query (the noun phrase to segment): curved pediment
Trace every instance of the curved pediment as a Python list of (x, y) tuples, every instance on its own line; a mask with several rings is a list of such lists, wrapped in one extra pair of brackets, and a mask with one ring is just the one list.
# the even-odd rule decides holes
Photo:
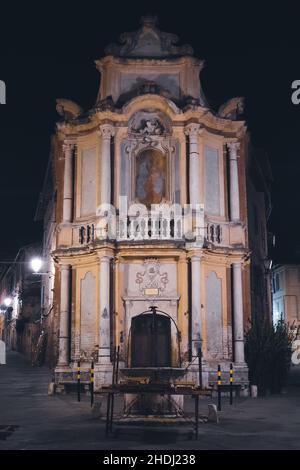
[(174, 102), (164, 97), (157, 95), (150, 94), (148, 95), (142, 95), (134, 98), (124, 105), (122, 109), (123, 114), (132, 115), (137, 111), (140, 111), (144, 109), (148, 111), (154, 110), (156, 111), (161, 111), (171, 118), (175, 115), (182, 113), (182, 111), (178, 108)]
[(135, 57), (158, 58), (163, 58), (175, 56), (193, 55), (193, 49), (190, 45), (177, 46), (178, 39), (177, 35), (160, 31), (156, 26), (157, 24), (157, 18), (152, 16), (145, 16), (141, 18), (142, 25), (140, 29), (134, 32), (128, 33), (123, 33), (120, 37), (120, 45), (116, 44), (111, 44), (105, 48), (105, 53), (108, 54), (119, 57)]

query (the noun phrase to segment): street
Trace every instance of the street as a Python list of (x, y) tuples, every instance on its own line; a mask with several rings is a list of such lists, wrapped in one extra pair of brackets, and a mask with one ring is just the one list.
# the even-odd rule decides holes
[[(51, 373), (47, 367), (32, 367), (24, 357), (15, 352), (8, 352), (7, 366), (0, 366), (0, 449), (13, 450), (41, 449), (114, 450), (118, 449), (134, 450), (145, 449), (150, 450), (229, 449), (300, 449), (300, 386), (291, 386), (286, 394), (264, 398), (252, 399), (238, 399), (231, 408), (227, 399), (222, 400), (224, 405), (220, 424), (208, 423), (200, 423), (198, 442), (191, 438), (191, 427), (183, 425), (168, 427), (164, 426), (158, 427), (116, 426), (118, 432), (110, 438), (105, 437), (103, 421), (93, 418), (90, 410), (89, 397), (84, 396), (81, 402), (77, 403), (75, 395), (63, 395), (47, 396), (48, 385), (51, 380)], [(203, 413), (207, 408), (207, 402), (203, 402), (200, 407)]]

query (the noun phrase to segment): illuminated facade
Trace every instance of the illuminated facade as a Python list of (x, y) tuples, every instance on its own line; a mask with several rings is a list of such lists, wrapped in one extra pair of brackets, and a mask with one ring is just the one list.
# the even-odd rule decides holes
[(299, 338), (300, 330), (300, 313), (299, 309), (300, 295), (300, 266), (296, 264), (286, 264), (284, 265), (276, 265), (273, 269), (273, 321), (275, 325), (281, 318), (288, 323), (293, 329), (297, 330), (298, 336)]
[[(52, 256), (55, 262), (54, 305), (58, 331), (58, 352), (55, 379), (58, 386), (74, 379), (78, 358), (82, 361), (82, 377), (87, 380), (91, 357), (95, 358), (95, 388), (111, 382), (113, 348), (120, 346), (121, 368), (142, 368), (144, 375), (146, 367), (184, 368), (191, 362), (188, 379), (196, 380), (197, 367), (196, 356), (201, 345), (203, 357), (203, 382), (205, 386), (216, 381), (217, 364), (228, 371), (230, 362), (234, 362), (236, 383), (247, 389), (248, 379), (243, 340), (245, 321), (251, 316), (246, 184), (246, 167), (249, 139), (245, 123), (240, 117), (242, 101), (239, 97), (229, 100), (215, 113), (209, 107), (203, 93), (200, 76), (204, 63), (193, 56), (190, 46), (176, 46), (176, 36), (159, 31), (153, 18), (146, 17), (137, 32), (123, 35), (122, 45), (111, 45), (106, 50), (106, 56), (95, 62), (102, 78), (95, 106), (87, 112), (70, 100), (58, 100), (57, 109), (61, 116), (54, 139), (54, 164), (56, 195), (55, 211), (56, 223)], [(151, 352), (149, 317), (137, 316), (154, 305), (164, 313), (159, 316), (156, 359)], [(158, 205), (158, 213), (149, 215), (148, 211), (152, 204)], [(172, 205), (168, 218), (162, 212)], [(183, 223), (182, 214), (188, 215)]]

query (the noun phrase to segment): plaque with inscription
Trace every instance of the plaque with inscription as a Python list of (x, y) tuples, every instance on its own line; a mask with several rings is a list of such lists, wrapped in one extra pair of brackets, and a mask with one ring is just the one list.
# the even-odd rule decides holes
[(144, 295), (151, 295), (149, 296), (159, 295), (159, 289), (157, 288), (148, 288), (144, 289)]

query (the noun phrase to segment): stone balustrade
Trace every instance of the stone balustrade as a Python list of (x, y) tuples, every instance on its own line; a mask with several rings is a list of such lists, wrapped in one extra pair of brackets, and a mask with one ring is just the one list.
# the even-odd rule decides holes
[[(65, 234), (71, 227), (62, 227), (58, 239), (58, 245), (60, 245), (60, 240), (70, 240), (72, 246), (82, 246), (106, 240), (115, 240), (118, 242), (127, 241), (186, 241), (193, 242), (197, 238), (193, 237), (188, 239), (185, 235), (186, 231), (183, 220), (180, 216), (171, 218), (167, 217), (144, 217), (130, 216), (122, 217), (118, 216), (114, 219), (110, 220), (105, 217), (99, 217), (89, 222), (73, 225), (71, 238)], [(246, 238), (245, 228), (242, 223), (221, 222), (208, 219), (204, 224), (203, 234), (205, 244), (210, 244), (214, 246), (226, 247), (235, 246), (245, 246)], [(199, 230), (194, 230), (199, 237)], [(65, 242), (62, 242), (61, 245), (67, 246)]]

